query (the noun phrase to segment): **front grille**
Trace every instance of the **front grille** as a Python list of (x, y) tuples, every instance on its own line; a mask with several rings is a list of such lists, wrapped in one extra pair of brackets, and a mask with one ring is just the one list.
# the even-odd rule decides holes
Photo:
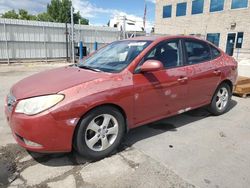
[(16, 102), (16, 99), (11, 93), (7, 95), (7, 106), (9, 111), (12, 112), (14, 106)]

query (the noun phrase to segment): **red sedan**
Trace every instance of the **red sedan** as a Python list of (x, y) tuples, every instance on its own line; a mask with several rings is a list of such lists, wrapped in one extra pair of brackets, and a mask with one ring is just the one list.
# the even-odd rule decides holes
[(212, 44), (194, 37), (176, 36), (168, 36), (166, 37), (147, 37), (130, 39), (111, 43), (85, 59), (83, 63), (55, 69), (39, 73), (24, 79), (13, 86), (6, 100), (6, 115), (16, 141), (22, 146), (29, 150), (39, 152), (70, 152), (73, 147), (82, 155), (88, 158), (95, 159), (103, 158), (115, 150), (128, 130), (160, 119), (178, 114), (203, 106), (208, 106), (212, 114), (217, 115), (223, 114), (228, 108), (232, 94), (232, 90), (237, 78), (237, 62)]

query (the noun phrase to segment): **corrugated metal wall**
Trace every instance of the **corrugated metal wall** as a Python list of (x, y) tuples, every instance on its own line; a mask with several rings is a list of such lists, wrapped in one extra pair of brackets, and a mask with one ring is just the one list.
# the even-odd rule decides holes
[[(32, 21), (21, 20), (7, 19), (0, 19), (0, 61), (8, 61), (9, 58), (12, 62), (18, 59), (43, 59), (62, 58), (66, 58), (66, 35), (65, 24), (59, 23), (44, 22)], [(99, 46), (106, 44), (119, 39), (119, 32), (116, 28), (102, 27), (91, 26), (81, 25), (75, 25), (75, 41), (78, 42), (82, 40), (85, 46), (87, 46), (92, 52), (94, 49), (94, 42), (98, 42)], [(70, 33), (70, 24), (68, 24), (68, 32)], [(69, 46), (70, 44), (70, 34), (69, 33)], [(69, 54), (71, 52), (69, 48)]]

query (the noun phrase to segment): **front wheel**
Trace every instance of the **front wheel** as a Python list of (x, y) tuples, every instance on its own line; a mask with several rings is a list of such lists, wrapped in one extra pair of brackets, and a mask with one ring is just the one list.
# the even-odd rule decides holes
[(225, 113), (229, 106), (231, 100), (232, 94), (231, 90), (228, 84), (224, 83), (222, 83), (217, 89), (212, 99), (209, 110), (212, 114), (216, 115), (220, 115), (224, 113)]
[(115, 108), (108, 106), (100, 107), (93, 110), (88, 113), (82, 120), (80, 124), (76, 133), (76, 149), (78, 153), (87, 158), (95, 160), (103, 158), (111, 154), (119, 145), (124, 135), (125, 131), (125, 121), (123, 115)]

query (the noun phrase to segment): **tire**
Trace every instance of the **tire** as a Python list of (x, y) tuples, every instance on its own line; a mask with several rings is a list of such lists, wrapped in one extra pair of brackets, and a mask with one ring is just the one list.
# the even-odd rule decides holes
[(110, 106), (102, 106), (104, 107), (99, 107), (87, 113), (81, 121), (75, 135), (75, 147), (78, 153), (84, 157), (91, 160), (98, 160), (103, 158), (112, 154), (115, 150), (120, 144), (124, 135), (125, 131), (125, 121), (123, 116), (118, 109), (114, 108)]
[(225, 83), (223, 83), (219, 85), (214, 94), (210, 105), (209, 110), (212, 114), (216, 116), (224, 114), (227, 110), (229, 106), (231, 100), (232, 94), (232, 93), (231, 89), (229, 85)]

